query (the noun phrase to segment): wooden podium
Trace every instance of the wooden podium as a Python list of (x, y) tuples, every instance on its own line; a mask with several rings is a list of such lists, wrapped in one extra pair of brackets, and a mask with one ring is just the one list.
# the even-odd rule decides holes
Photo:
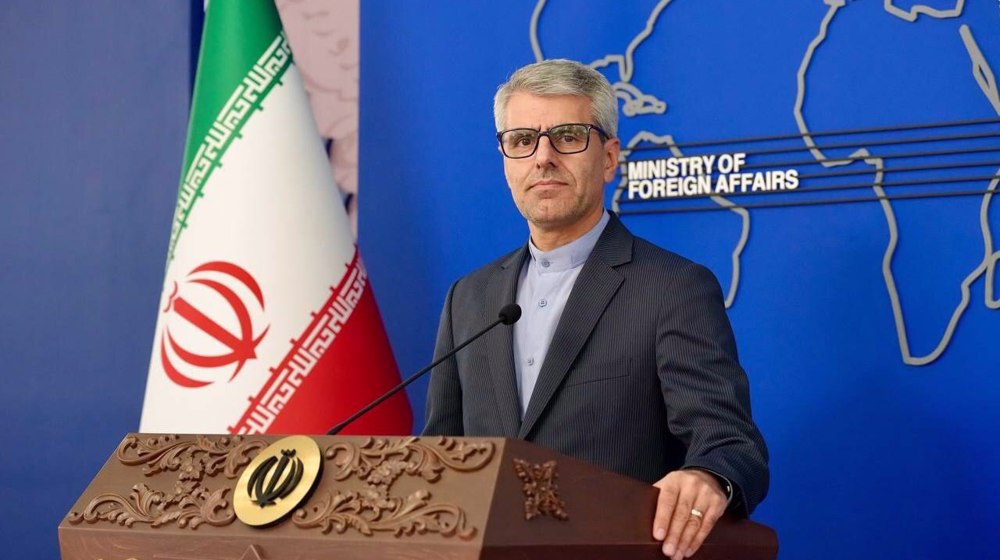
[[(278, 436), (162, 435), (130, 434), (124, 439), (58, 528), (63, 560), (211, 560), (532, 559), (663, 559), (660, 546), (650, 535), (657, 490), (646, 484), (519, 440), (492, 438), (300, 436), (282, 439)], [(774, 531), (751, 521), (722, 518), (695, 558), (700, 559), (775, 559), (778, 543)], [(305, 442), (317, 451), (291, 450), (293, 440)], [(289, 512), (282, 518), (266, 521), (282, 507)]]

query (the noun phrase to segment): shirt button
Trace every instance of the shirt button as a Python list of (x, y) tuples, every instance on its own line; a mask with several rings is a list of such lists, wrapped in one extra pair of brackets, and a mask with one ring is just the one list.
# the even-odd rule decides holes
[(529, 357), (527, 360), (527, 365), (532, 366), (534, 363), (534, 359), (533, 357)]
[(546, 299), (542, 298), (544, 299), (540, 299), (538, 303), (539, 307), (545, 307), (547, 304), (548, 303)]
[(541, 262), (541, 266), (545, 268), (547, 268), (551, 265), (550, 261), (544, 260), (542, 261)]

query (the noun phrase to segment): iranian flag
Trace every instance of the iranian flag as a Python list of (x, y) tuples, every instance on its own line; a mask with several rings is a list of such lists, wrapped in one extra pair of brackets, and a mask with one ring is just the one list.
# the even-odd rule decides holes
[[(140, 428), (144, 432), (199, 433), (322, 433), (399, 382), (399, 375), (354, 238), (285, 35), (272, 0), (212, 0), (207, 10), (177, 205), (174, 216)], [(399, 393), (348, 427), (343, 433), (410, 434), (413, 421), (405, 393)]]

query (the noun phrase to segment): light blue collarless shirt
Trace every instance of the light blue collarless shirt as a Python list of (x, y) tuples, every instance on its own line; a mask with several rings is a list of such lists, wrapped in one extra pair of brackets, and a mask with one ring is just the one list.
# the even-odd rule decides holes
[(565, 245), (548, 252), (540, 251), (529, 238), (528, 245), (530, 256), (522, 267), (518, 281), (516, 302), (522, 308), (522, 317), (513, 327), (513, 351), (522, 418), (526, 410), (557, 326), (577, 277), (609, 220), (609, 215), (605, 209), (597, 224), (581, 237)]

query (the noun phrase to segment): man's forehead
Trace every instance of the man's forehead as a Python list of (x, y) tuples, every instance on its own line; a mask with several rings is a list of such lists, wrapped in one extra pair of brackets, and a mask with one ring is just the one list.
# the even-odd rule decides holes
[(512, 95), (508, 101), (506, 111), (507, 127), (525, 126), (532, 127), (542, 125), (558, 124), (568, 122), (591, 122), (591, 101), (586, 96), (570, 95), (540, 95), (524, 92), (517, 92)]

